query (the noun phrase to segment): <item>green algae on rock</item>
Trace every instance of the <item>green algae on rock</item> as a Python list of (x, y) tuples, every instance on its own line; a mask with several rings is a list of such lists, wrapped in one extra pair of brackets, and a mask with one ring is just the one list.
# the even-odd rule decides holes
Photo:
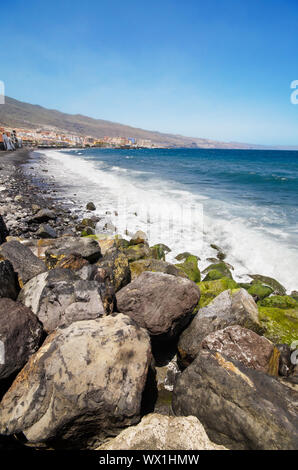
[(259, 302), (259, 317), (261, 324), (264, 329), (264, 336), (276, 344), (286, 344), (291, 345), (292, 342), (298, 339), (298, 307), (290, 309), (270, 307), (266, 307), (260, 306)]
[(220, 279), (224, 277), (232, 279), (232, 275), (230, 270), (228, 266), (224, 261), (218, 263), (214, 263), (210, 265), (206, 268), (204, 269), (203, 274), (206, 274), (204, 281), (209, 281), (216, 280)]
[(198, 287), (200, 288), (201, 296), (199, 304), (200, 307), (204, 307), (208, 305), (214, 298), (224, 291), (229, 289), (233, 290), (239, 288), (238, 284), (233, 280), (224, 276), (222, 279), (210, 281), (204, 281), (197, 283)]
[(270, 277), (257, 274), (252, 274), (251, 276), (249, 273), (249, 277), (256, 281), (259, 281), (268, 286), (271, 287), (276, 295), (284, 295), (286, 294), (286, 290), (284, 286), (283, 286), (277, 281), (273, 278)]
[(147, 258), (149, 259), (141, 259), (130, 263), (130, 267), (132, 279), (133, 280), (139, 276), (145, 271), (156, 272), (161, 272), (163, 273), (181, 277), (187, 277), (185, 273), (180, 271), (175, 265), (166, 262), (161, 260), (153, 259)]
[(269, 296), (273, 293), (273, 289), (272, 288), (265, 285), (258, 281), (254, 281), (247, 290), (249, 294), (253, 296), (256, 300), (262, 300)]
[(150, 247), (150, 249), (151, 257), (155, 259), (165, 261), (165, 257), (167, 253), (171, 252), (171, 250), (167, 245), (160, 243)]
[(181, 272), (185, 273), (189, 279), (197, 283), (201, 281), (201, 276), (200, 271), (198, 267), (197, 257), (193, 255), (191, 255), (187, 257), (183, 263), (180, 263), (175, 265), (177, 269)]

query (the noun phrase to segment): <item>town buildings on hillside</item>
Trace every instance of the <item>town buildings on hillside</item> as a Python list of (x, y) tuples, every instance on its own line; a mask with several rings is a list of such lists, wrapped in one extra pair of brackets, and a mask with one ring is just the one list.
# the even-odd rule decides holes
[[(5, 143), (7, 140), (6, 136), (12, 141), (17, 139), (18, 143), (24, 146), (43, 148), (63, 148), (67, 147), (71, 148), (76, 147), (80, 148), (87, 147), (130, 148), (156, 148), (157, 146), (153, 144), (151, 140), (121, 137), (111, 137), (107, 136), (99, 139), (92, 136), (84, 136), (71, 133), (54, 128), (26, 129), (16, 129), (12, 130), (3, 126), (0, 130), (0, 148), (7, 150), (9, 149)], [(16, 147), (20, 145), (13, 145)]]

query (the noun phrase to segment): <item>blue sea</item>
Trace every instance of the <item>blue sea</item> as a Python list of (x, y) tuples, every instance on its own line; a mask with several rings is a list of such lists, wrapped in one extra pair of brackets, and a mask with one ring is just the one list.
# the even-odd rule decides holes
[(175, 149), (133, 149), (127, 150), (105, 149), (62, 150), (61, 151), (47, 150), (43, 152), (43, 163), (47, 168), (50, 177), (54, 178), (73, 203), (93, 201), (97, 208), (97, 214), (102, 218), (97, 228), (97, 232), (103, 232), (107, 222), (109, 228), (127, 237), (137, 229), (142, 229), (147, 233), (151, 244), (162, 242), (168, 245), (172, 250), (168, 257), (171, 262), (179, 252), (189, 251), (199, 256), (201, 269), (209, 264), (208, 258), (216, 257), (216, 251), (210, 247), (211, 243), (218, 245), (227, 255), (226, 261), (234, 267), (235, 278), (243, 281), (248, 280), (247, 274), (262, 274), (274, 277), (284, 284), (289, 291), (298, 288), (298, 152), (290, 151)]

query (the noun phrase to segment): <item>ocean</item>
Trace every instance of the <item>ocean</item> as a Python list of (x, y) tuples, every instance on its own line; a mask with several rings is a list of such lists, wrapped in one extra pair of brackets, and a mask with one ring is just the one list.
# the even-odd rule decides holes
[(61, 151), (51, 150), (38, 151), (43, 154), (42, 164), (48, 171), (48, 175), (66, 195), (71, 203), (93, 201), (97, 208), (96, 213), (102, 218), (96, 230), (101, 233), (108, 222), (109, 228), (122, 235), (131, 234), (140, 228), (148, 234), (150, 245), (163, 242), (172, 249), (167, 258), (171, 262), (178, 253), (188, 251), (200, 257), (199, 267), (203, 270), (209, 263), (208, 258), (216, 257), (216, 252), (209, 244), (217, 244), (227, 256), (226, 261), (233, 266), (235, 279), (244, 282), (248, 280), (247, 274), (261, 274), (277, 278), (289, 291), (298, 289), (298, 152), (290, 151), (175, 149), (78, 149)]

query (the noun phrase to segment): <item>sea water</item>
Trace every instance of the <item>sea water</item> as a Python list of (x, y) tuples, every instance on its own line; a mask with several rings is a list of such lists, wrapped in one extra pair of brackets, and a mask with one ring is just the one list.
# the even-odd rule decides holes
[(217, 244), (227, 256), (226, 261), (235, 267), (234, 276), (237, 280), (248, 280), (247, 274), (261, 274), (277, 278), (290, 291), (298, 288), (298, 152), (290, 151), (175, 149), (78, 149), (74, 150), (45, 150), (43, 162), (51, 176), (71, 199), (86, 203), (93, 200), (97, 208), (96, 212), (102, 219), (97, 228), (99, 232), (103, 230), (107, 220), (117, 229), (117, 233), (129, 235), (140, 228), (148, 234), (150, 245), (161, 242), (168, 245), (172, 250), (167, 259), (172, 262), (178, 253), (188, 251), (201, 257), (199, 265), (202, 269), (209, 264), (208, 258), (216, 257), (216, 252), (209, 244)]

